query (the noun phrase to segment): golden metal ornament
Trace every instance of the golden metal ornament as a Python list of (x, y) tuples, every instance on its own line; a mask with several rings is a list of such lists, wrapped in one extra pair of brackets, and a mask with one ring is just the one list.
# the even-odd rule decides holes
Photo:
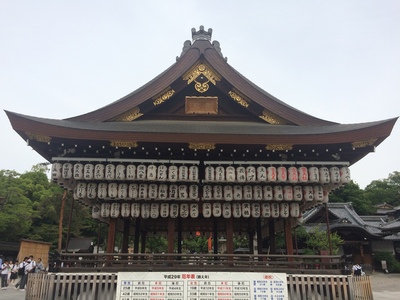
[(214, 150), (216, 147), (217, 146), (213, 143), (189, 143), (189, 149), (198, 150)]
[(138, 143), (135, 141), (130, 141), (116, 140), (112, 140), (111, 139), (110, 144), (112, 147), (129, 148), (134, 148), (138, 146)]
[(235, 92), (233, 91), (229, 91), (228, 93), (231, 98), (235, 101), (242, 106), (247, 108), (248, 106), (249, 108), (249, 104), (248, 101), (245, 100), (244, 97), (243, 97), (239, 95)]
[(355, 148), (362, 148), (364, 147), (373, 145), (377, 140), (375, 137), (374, 139), (370, 139), (361, 141), (356, 141), (352, 143), (352, 147)]
[(268, 123), (273, 124), (279, 125), (280, 124), (287, 124), (287, 122), (286, 122), (280, 118), (273, 114), (267, 110), (262, 111), (263, 115), (259, 117)]
[(169, 90), (161, 95), (162, 96), (156, 97), (157, 98), (153, 101), (153, 105), (155, 106), (159, 105), (163, 103), (172, 97), (175, 93), (176, 92), (172, 89), (169, 89)]
[(44, 142), (48, 143), (50, 142), (52, 138), (51, 137), (39, 134), (37, 134), (29, 132), (25, 132), (25, 133), (28, 137), (31, 140), (35, 140), (39, 142)]
[[(221, 80), (221, 77), (218, 75), (210, 68), (205, 64), (204, 63), (200, 63), (183, 76), (183, 80), (186, 80), (188, 85), (193, 82), (195, 82), (195, 88), (198, 92), (202, 93), (206, 92), (209, 88), (209, 82), (213, 83), (215, 86), (217, 82)], [(201, 75), (208, 79), (204, 82), (200, 82), (196, 79)]]
[(144, 113), (140, 113), (140, 109), (137, 107), (134, 108), (126, 112), (117, 118), (116, 121), (129, 122), (134, 120), (142, 116), (143, 114)]
[(291, 150), (293, 149), (293, 145), (287, 144), (271, 144), (266, 146), (266, 150), (281, 151)]

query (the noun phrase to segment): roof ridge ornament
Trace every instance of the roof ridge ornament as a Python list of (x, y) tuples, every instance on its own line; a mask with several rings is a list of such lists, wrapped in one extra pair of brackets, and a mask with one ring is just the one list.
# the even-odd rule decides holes
[(206, 40), (211, 41), (212, 31), (213, 31), (212, 28), (209, 28), (208, 31), (204, 31), (204, 26), (202, 24), (197, 32), (195, 28), (192, 28), (192, 42), (194, 42), (198, 40)]

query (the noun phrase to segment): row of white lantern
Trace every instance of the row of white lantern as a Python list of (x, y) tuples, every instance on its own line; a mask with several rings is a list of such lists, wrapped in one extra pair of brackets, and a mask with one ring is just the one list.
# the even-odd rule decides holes
[(86, 164), (78, 163), (74, 164), (70, 163), (54, 163), (52, 166), (51, 178), (55, 181), (62, 179), (89, 180), (138, 180), (161, 181), (168, 181), (172, 182), (181, 181), (198, 181), (198, 167), (194, 165), (190, 166), (182, 165), (178, 166), (174, 165), (167, 166), (162, 164), (157, 166), (153, 164), (148, 165), (142, 164), (138, 165), (130, 164), (126, 165), (122, 164), (92, 164), (90, 163)]
[[(197, 185), (153, 184), (143, 184), (111, 183), (93, 183), (79, 182), (75, 185), (74, 192), (74, 199), (97, 199), (137, 199), (178, 200), (199, 200), (199, 188)], [(274, 185), (276, 186), (264, 185), (266, 186), (257, 185), (253, 186), (249, 185), (224, 185), (205, 185), (203, 188), (202, 199), (207, 201), (212, 200), (239, 201), (243, 200), (270, 201), (274, 200), (279, 201), (324, 201), (330, 191), (321, 185), (308, 186)]]
[[(92, 208), (92, 218), (106, 218), (110, 217), (114, 218), (123, 217), (128, 217), (148, 219), (149, 218), (155, 219), (160, 217), (165, 218), (169, 217), (174, 218), (189, 218), (198, 218), (200, 213), (199, 205), (195, 203), (190, 204), (186, 203), (179, 204), (175, 203), (170, 204), (168, 203), (121, 203), (109, 203), (95, 204)], [(300, 208), (298, 203), (220, 203), (202, 203), (201, 211), (203, 218), (217, 217), (232, 218), (230, 217), (238, 218), (242, 217), (246, 218), (250, 217), (259, 218), (300, 217)]]
[(327, 167), (320, 167), (320, 168), (313, 166), (308, 168), (303, 166), (299, 167), (291, 166), (287, 168), (283, 166), (278, 167), (270, 166), (269, 167), (261, 166), (257, 167), (251, 166), (246, 167), (242, 166), (235, 167), (231, 166), (226, 167), (220, 166), (215, 167), (210, 165), (205, 168), (205, 182), (212, 182), (278, 182), (301, 183), (308, 183), (306, 182), (326, 184), (331, 183), (337, 184), (350, 182), (350, 172), (349, 168), (345, 166), (340, 168), (334, 166), (329, 168)]

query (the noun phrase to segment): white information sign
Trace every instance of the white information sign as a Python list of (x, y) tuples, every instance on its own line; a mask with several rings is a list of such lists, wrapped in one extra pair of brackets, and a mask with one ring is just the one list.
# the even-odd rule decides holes
[(250, 300), (288, 300), (287, 281), (287, 275), (284, 273), (272, 273), (206, 272), (118, 272), (118, 279), (116, 300), (142, 300), (146, 299), (153, 300), (169, 299), (178, 300), (226, 300), (231, 299)]

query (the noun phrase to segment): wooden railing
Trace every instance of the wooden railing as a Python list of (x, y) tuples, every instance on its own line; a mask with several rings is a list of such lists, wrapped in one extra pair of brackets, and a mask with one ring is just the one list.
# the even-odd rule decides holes
[[(75, 300), (111, 300), (116, 299), (117, 273), (59, 273), (53, 274), (49, 273), (47, 274), (29, 274), (26, 295), (26, 300), (58, 300), (62, 299)], [(333, 300), (373, 300), (371, 285), (369, 276), (360, 276), (356, 277), (341, 275), (293, 275), (287, 275), (288, 291), (288, 299), (293, 300), (306, 300), (311, 299), (318, 300), (322, 299)]]
[(119, 253), (99, 254), (94, 254), (62, 254), (56, 268), (51, 271), (68, 272), (87, 272), (88, 268), (95, 272), (142, 271), (180, 271), (184, 270), (191, 271), (224, 271), (228, 270), (234, 272), (284, 272), (290, 274), (319, 274), (323, 268), (325, 274), (344, 274), (344, 263), (340, 256), (334, 255), (330, 256), (292, 255), (274, 255), (226, 254), (123, 254)]

